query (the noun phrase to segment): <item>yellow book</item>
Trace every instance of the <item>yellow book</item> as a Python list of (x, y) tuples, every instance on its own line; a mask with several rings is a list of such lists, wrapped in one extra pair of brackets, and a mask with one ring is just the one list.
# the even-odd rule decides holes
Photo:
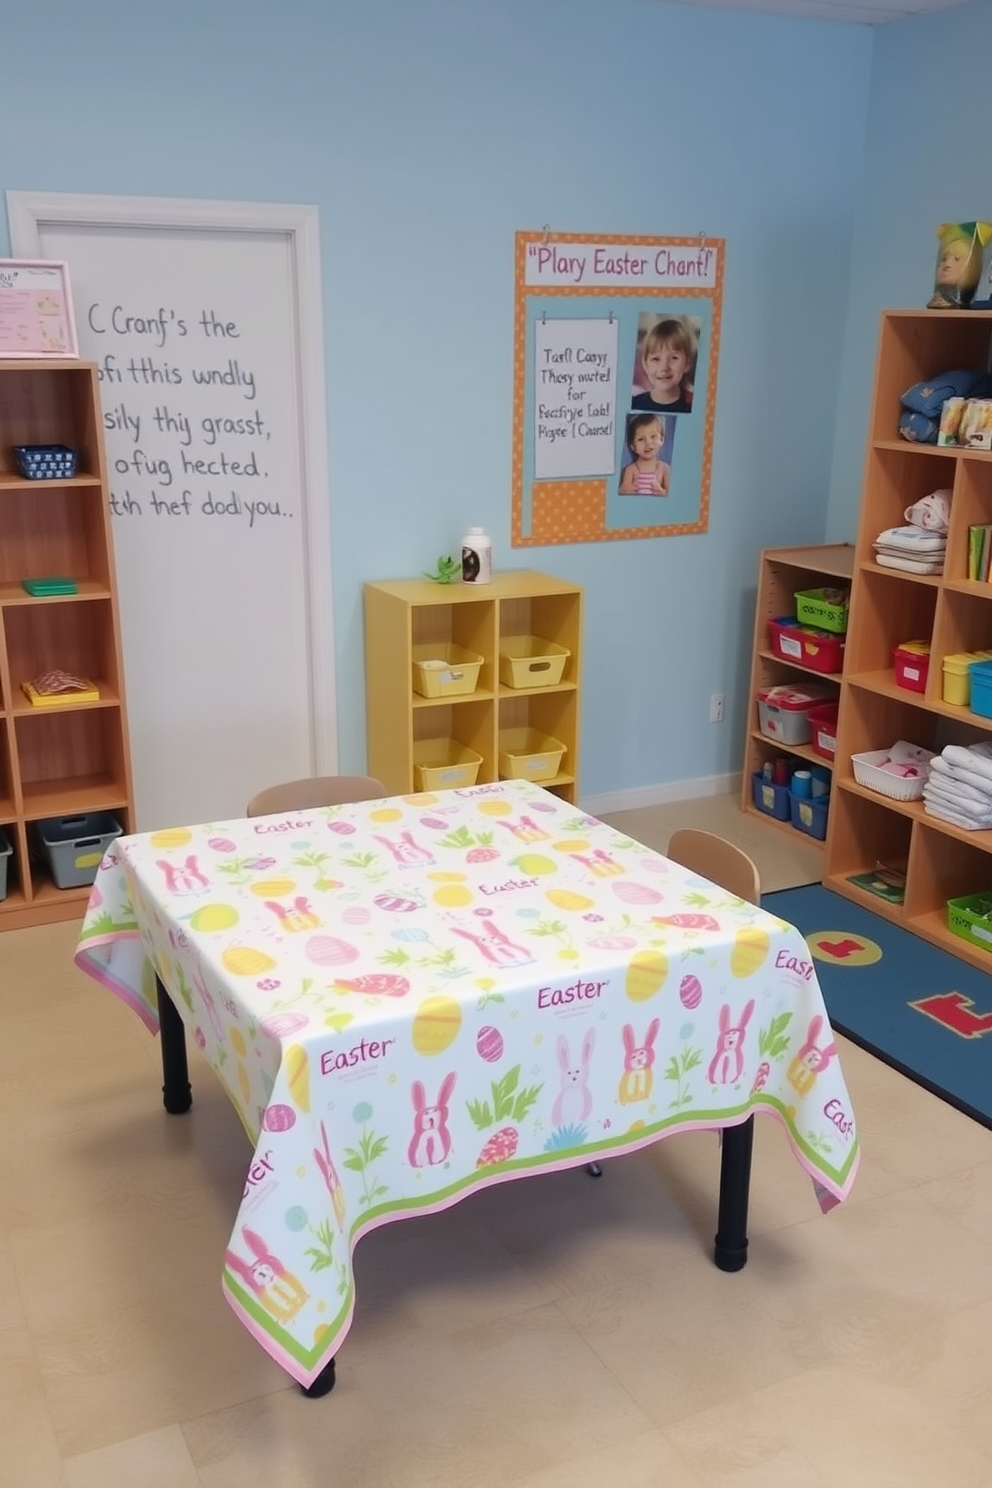
[(80, 702), (100, 701), (100, 691), (89, 679), (85, 679), (85, 686), (50, 692), (40, 692), (31, 682), (21, 682), (21, 689), (33, 707), (51, 707)]

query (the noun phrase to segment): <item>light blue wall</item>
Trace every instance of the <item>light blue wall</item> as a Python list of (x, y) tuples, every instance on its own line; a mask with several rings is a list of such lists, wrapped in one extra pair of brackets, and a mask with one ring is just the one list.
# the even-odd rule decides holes
[[(540, 567), (587, 586), (583, 795), (594, 795), (725, 773), (740, 762), (757, 552), (765, 546), (823, 539), (854, 217), (862, 171), (873, 33), (864, 28), (627, 0), (282, 0), (173, 0), (153, 13), (126, 0), (93, 0), (74, 8), (52, 0), (0, 0), (6, 11), (0, 102), (0, 188), (317, 202), (322, 220), (341, 768), (364, 766), (361, 581), (415, 573), (455, 546), (467, 521), (488, 526), (500, 567)], [(509, 545), (514, 232), (549, 224), (558, 231), (724, 236), (728, 240), (709, 535), (513, 551)], [(707, 723), (710, 692), (727, 693), (727, 722)]]
[(932, 291), (939, 223), (992, 218), (992, 177), (983, 151), (989, 136), (984, 117), (992, 32), (992, 4), (982, 2), (882, 27), (875, 32), (863, 184), (857, 213), (827, 526), (828, 540), (848, 539), (856, 529), (879, 319), (882, 309), (924, 306)]

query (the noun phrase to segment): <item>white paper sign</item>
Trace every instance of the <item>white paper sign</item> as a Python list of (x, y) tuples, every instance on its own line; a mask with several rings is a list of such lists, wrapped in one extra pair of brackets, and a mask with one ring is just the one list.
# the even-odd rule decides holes
[(534, 442), (536, 479), (584, 478), (611, 474), (615, 469), (618, 320), (612, 319), (542, 319), (535, 323), (535, 373)]

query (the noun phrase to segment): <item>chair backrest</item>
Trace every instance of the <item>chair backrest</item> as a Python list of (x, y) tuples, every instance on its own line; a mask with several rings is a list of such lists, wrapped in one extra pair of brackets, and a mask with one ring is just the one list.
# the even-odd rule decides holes
[(354, 775), (330, 776), (306, 778), (276, 785), (260, 791), (248, 803), (246, 815), (252, 817), (383, 798), (388, 794), (382, 782), (373, 777)]
[(703, 830), (685, 828), (674, 831), (665, 854), (671, 860), (707, 879), (741, 899), (756, 904), (760, 903), (760, 879), (756, 865), (746, 852), (722, 837)]

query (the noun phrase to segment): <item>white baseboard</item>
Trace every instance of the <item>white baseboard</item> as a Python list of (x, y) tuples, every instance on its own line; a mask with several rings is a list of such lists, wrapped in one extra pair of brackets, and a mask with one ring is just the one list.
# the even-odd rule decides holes
[(740, 793), (742, 776), (740, 772), (647, 786), (585, 797), (578, 804), (592, 816), (730, 793)]

